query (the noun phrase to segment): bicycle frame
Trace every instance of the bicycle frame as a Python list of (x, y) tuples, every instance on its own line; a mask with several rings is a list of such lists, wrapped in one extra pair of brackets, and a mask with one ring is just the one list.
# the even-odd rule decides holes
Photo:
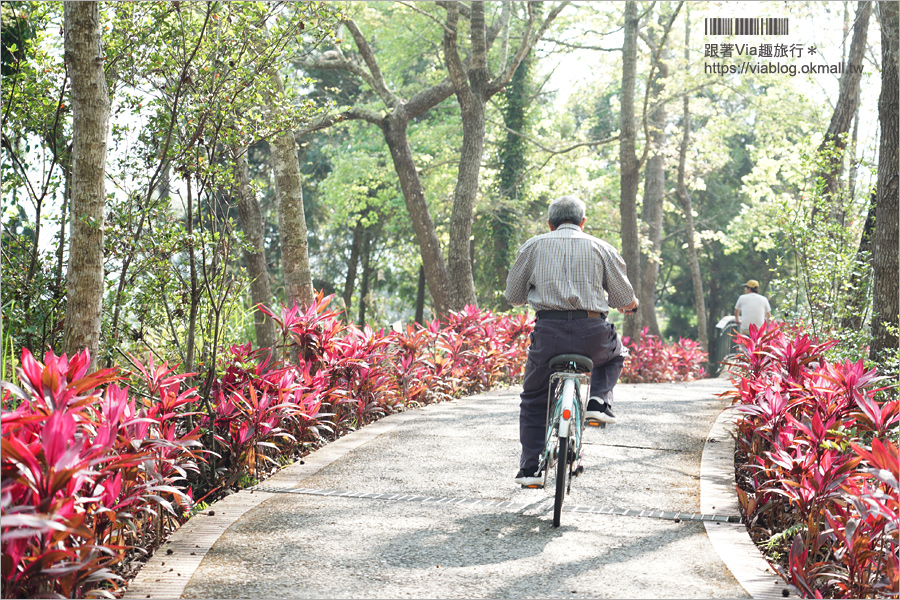
[(552, 466), (559, 457), (553, 456), (554, 449), (553, 436), (571, 438), (577, 462), (573, 466), (573, 471), (580, 467), (581, 459), (581, 450), (585, 407), (590, 388), (590, 375), (568, 371), (561, 371), (552, 374), (550, 380), (546, 421), (545, 448), (541, 459), (543, 468), (545, 485)]

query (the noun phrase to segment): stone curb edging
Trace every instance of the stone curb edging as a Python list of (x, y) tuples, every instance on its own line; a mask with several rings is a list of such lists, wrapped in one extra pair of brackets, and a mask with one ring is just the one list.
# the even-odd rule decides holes
[[(783, 598), (801, 598), (796, 588), (786, 583), (769, 565), (751, 539), (743, 523), (720, 523), (704, 522), (707, 534), (715, 550), (742, 587), (756, 600), (777, 600)], [(734, 445), (731, 433), (737, 414), (725, 408), (716, 420), (708, 435), (702, 452), (700, 475), (701, 497), (701, 512), (722, 512), (740, 514), (740, 507), (735, 493), (734, 466)]]
[[(203, 559), (222, 534), (245, 514), (275, 494), (247, 488), (215, 502), (207, 512), (197, 514), (175, 531), (147, 562), (128, 586), (123, 598), (128, 599), (159, 598), (168, 599), (180, 598)], [(392, 430), (433, 406), (441, 406), (447, 403), (437, 403), (418, 409), (392, 414), (323, 446), (265, 480), (265, 484), (280, 487), (293, 487), (372, 439)]]

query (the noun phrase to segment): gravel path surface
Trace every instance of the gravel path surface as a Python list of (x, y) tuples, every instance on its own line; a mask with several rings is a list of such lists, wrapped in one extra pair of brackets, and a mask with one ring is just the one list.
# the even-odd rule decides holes
[[(585, 473), (575, 480), (564, 508), (584, 507), (595, 512), (564, 511), (560, 529), (553, 529), (551, 491), (522, 489), (512, 482), (518, 461), (517, 389), (496, 391), (450, 403), (428, 407), (380, 435), (373, 437), (311, 476), (296, 480), (307, 490), (339, 489), (356, 498), (275, 492), (240, 517), (214, 542), (182, 593), (185, 598), (468, 598), (472, 597), (749, 598), (713, 549), (701, 521), (598, 514), (598, 510), (622, 512), (626, 509), (700, 513), (699, 460), (708, 431), (726, 403), (714, 396), (728, 388), (724, 380), (706, 380), (687, 384), (619, 385), (616, 389), (617, 425), (586, 431)], [(365, 495), (400, 494), (399, 499), (359, 498)]]

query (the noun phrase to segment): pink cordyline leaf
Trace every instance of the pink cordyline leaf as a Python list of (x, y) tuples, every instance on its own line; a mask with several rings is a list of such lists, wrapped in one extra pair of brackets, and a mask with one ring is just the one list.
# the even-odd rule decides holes
[(65, 455), (67, 449), (73, 444), (76, 427), (74, 418), (69, 412), (54, 412), (45, 424), (42, 436), (42, 443), (46, 460), (48, 465), (66, 469), (69, 465), (57, 462)]
[(876, 437), (872, 442), (870, 450), (851, 442), (850, 445), (860, 458), (864, 459), (873, 467), (872, 474), (895, 490), (898, 490), (898, 479), (900, 479), (900, 459), (898, 459), (898, 448), (889, 440), (880, 440)]

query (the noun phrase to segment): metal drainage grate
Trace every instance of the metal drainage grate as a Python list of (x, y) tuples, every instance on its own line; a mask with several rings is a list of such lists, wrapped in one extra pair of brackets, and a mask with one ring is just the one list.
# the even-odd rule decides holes
[[(398, 493), (379, 493), (344, 491), (336, 489), (282, 488), (259, 485), (250, 488), (255, 491), (273, 493), (351, 498), (408, 502), (517, 510), (521, 510), (534, 506), (541, 502), (520, 502), (449, 497), (440, 497)], [(741, 516), (676, 512), (657, 510), (617, 509), (575, 504), (569, 505), (563, 504), (563, 510), (569, 512), (605, 515), (639, 517), (681, 521), (703, 521), (725, 523), (741, 523)]]

